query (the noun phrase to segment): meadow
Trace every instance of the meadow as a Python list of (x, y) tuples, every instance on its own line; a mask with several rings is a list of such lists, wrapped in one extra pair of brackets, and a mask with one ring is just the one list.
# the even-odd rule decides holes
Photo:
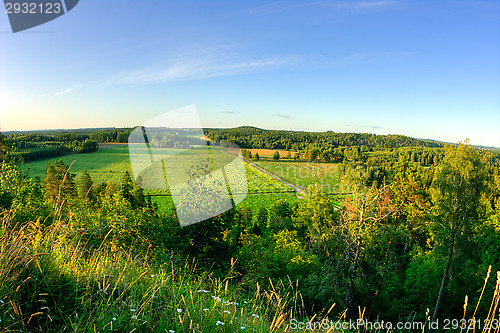
[(337, 164), (330, 163), (286, 160), (281, 160), (277, 161), (273, 160), (262, 160), (254, 162), (255, 164), (283, 179), (291, 183), (302, 187), (307, 188), (311, 185), (317, 184), (322, 194), (330, 194), (340, 192), (340, 185)]
[(85, 154), (73, 154), (67, 155), (53, 159), (47, 159), (25, 163), (22, 167), (23, 171), (28, 172), (28, 177), (33, 178), (39, 177), (43, 180), (48, 163), (53, 160), (57, 160), (61, 159), (67, 166), (71, 165), (70, 171), (76, 174), (77, 178), (82, 174), (84, 170), (88, 171), (94, 183), (106, 182), (110, 180), (120, 184), (125, 171), (132, 172), (129, 157), (128, 146), (115, 146), (110, 148), (100, 149), (97, 152)]
[[(88, 171), (94, 183), (113, 181), (118, 184), (122, 181), (124, 172), (129, 171), (132, 175), (132, 168), (129, 156), (129, 149), (127, 145), (113, 144), (100, 144), (101, 148), (97, 152), (85, 154), (72, 154), (53, 159), (47, 159), (25, 163), (22, 167), (23, 171), (27, 172), (30, 178), (38, 177), (43, 180), (47, 165), (50, 161), (60, 159), (67, 165), (72, 164), (70, 171), (75, 174), (78, 180), (84, 170)], [(239, 205), (245, 207), (249, 207), (256, 212), (260, 206), (270, 206), (279, 199), (292, 203), (298, 200), (293, 189), (257, 169), (252, 167), (245, 163), (244, 165), (246, 174), (248, 195)], [(170, 214), (173, 209), (173, 201), (168, 190), (158, 190), (146, 189), (145, 194), (152, 194), (152, 202), (158, 207), (158, 211)], [(212, 157), (219, 161), (228, 162), (227, 156), (232, 157), (222, 150), (212, 147)], [(273, 172), (279, 169), (276, 163), (263, 161), (260, 167), (269, 168)], [(297, 167), (307, 164), (299, 162), (288, 162)], [(292, 182), (301, 180), (294, 178), (288, 179)], [(169, 149), (168, 151), (173, 152), (179, 150)]]

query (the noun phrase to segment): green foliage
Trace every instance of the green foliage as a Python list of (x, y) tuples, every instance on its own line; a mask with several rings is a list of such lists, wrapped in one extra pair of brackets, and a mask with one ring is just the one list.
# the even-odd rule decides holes
[[(246, 165), (249, 193), (236, 209), (192, 225), (181, 228), (173, 202), (168, 191), (143, 191), (133, 181), (126, 147), (105, 148), (93, 154), (65, 156), (61, 161), (44, 162), (37, 171), (37, 162), (28, 163), (31, 176), (45, 175), (43, 182), (29, 179), (15, 160), (5, 159), (0, 166), (0, 208), (5, 211), (0, 217), (0, 299), (0, 324), (14, 331), (105, 331), (109, 329), (120, 331), (190, 330), (190, 326), (200, 331), (238, 331), (241, 325), (256, 332), (278, 331), (270, 328), (272, 321), (303, 304), (301, 316), (325, 313), (332, 303), (338, 304), (330, 315), (356, 320), (359, 307), (366, 318), (392, 320), (415, 318), (423, 321), (428, 307), (431, 314), (441, 293), (441, 317), (462, 318), (464, 296), (469, 296), (469, 318), (471, 305), (479, 303), (476, 318), (487, 317), (490, 303), (479, 300), (483, 284), (485, 295), (495, 295), (495, 280), (483, 281), (490, 264), (493, 274), (500, 269), (500, 168), (495, 156), (465, 145), (435, 149), (424, 146), (383, 149), (372, 146), (373, 142), (408, 142), (401, 138), (359, 143), (370, 136), (346, 136), (339, 146), (328, 146), (326, 138), (343, 138), (333, 135), (317, 136), (318, 142), (285, 140), (271, 135), (268, 143), (281, 142), (302, 156), (302, 160), (261, 161), (256, 164), (294, 184), (310, 188), (306, 195), (298, 196), (286, 186), (253, 167)], [(192, 177), (200, 182), (207, 181), (211, 170), (208, 164), (204, 170), (193, 170)], [(210, 210), (214, 202), (202, 202), (198, 209)], [(242, 300), (259, 304), (263, 308), (247, 308)], [(212, 146), (212, 155), (227, 154), (219, 148)], [(238, 303), (224, 304), (209, 296)], [(336, 192), (322, 191), (329, 183)], [(441, 282), (449, 262), (446, 284)], [(325, 163), (326, 159), (342, 162), (338, 164)], [(210, 289), (211, 295), (196, 291)], [(216, 325), (217, 320), (224, 321), (226, 325)], [(350, 139), (358, 144), (349, 147)]]
[(52, 161), (47, 164), (47, 168), (44, 180), (44, 198), (49, 204), (58, 205), (63, 202), (76, 198), (77, 191), (74, 179), (75, 175), (69, 171), (69, 167), (65, 165), (61, 159), (57, 161)]
[[(245, 330), (259, 332), (284, 332), (284, 323), (297, 314), (297, 308), (286, 305), (298, 297), (293, 287), (280, 283), (273, 286), (273, 297), (269, 296), (268, 291), (259, 289), (254, 295), (242, 294), (232, 282), (234, 276), (232, 271), (222, 278), (214, 278), (209, 275), (194, 275), (195, 266), (170, 255), (161, 265), (150, 265), (150, 256), (134, 257), (129, 251), (116, 252), (104, 240), (90, 255), (65, 221), (45, 228), (38, 223), (27, 223), (23, 226), (9, 224), (8, 217), (0, 229), (0, 266), (2, 270), (0, 277), (0, 329), (21, 332), (41, 331), (46, 332), (88, 332), (112, 330), (119, 331), (189, 331), (191, 326), (204, 332), (231, 332)], [(281, 323), (271, 322), (277, 317), (283, 317)]]
[(95, 197), (94, 188), (92, 180), (87, 170), (84, 170), (79, 182), (79, 195), (82, 200), (87, 200), (92, 203), (94, 203)]

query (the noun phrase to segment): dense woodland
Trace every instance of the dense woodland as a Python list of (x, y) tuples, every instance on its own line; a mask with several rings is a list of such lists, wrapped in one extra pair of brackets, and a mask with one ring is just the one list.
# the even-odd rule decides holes
[(21, 132), (8, 134), (4, 139), (5, 144), (9, 146), (13, 155), (20, 157), (27, 162), (48, 158), (52, 158), (68, 154), (77, 153), (89, 153), (98, 150), (98, 142), (103, 142), (124, 143), (128, 142), (128, 137), (131, 131), (130, 129), (101, 129), (97, 130), (87, 129), (81, 130), (63, 130), (51, 131)]
[(228, 129), (206, 129), (205, 133), (212, 141), (221, 142), (230, 142), (238, 145), (243, 148), (258, 148), (291, 150), (295, 151), (315, 148), (324, 149), (332, 149), (342, 146), (366, 146), (372, 148), (394, 148), (410, 146), (435, 147), (441, 147), (444, 145), (438, 142), (420, 140), (400, 135), (379, 135), (363, 133), (339, 133), (330, 131), (324, 132), (308, 132), (276, 130), (268, 130), (247, 126)]
[[(66, 244), (78, 244), (88, 256), (125, 254), (143, 265), (159, 270), (187, 258), (197, 265), (190, 274), (215, 277), (231, 276), (226, 281), (243, 295), (259, 294), (259, 289), (272, 290), (283, 281), (290, 281), (300, 296), (301, 316), (309, 318), (314, 314), (323, 314), (335, 303), (331, 316), (339, 319), (346, 309), (345, 318), (358, 318), (358, 307), (365, 309), (364, 318), (391, 320), (425, 320), (427, 315), (433, 318), (463, 318), (466, 295), (470, 313), (478, 302), (484, 285), (484, 300), (479, 304), (475, 318), (486, 318), (491, 311), (490, 302), (496, 288), (495, 273), (500, 270), (500, 166), (498, 156), (490, 152), (473, 148), (469, 144), (443, 145), (400, 136), (378, 136), (366, 134), (311, 133), (267, 131), (251, 128), (241, 128), (232, 130), (208, 130), (210, 140), (231, 141), (245, 148), (289, 149), (300, 153), (296, 159), (320, 162), (333, 161), (324, 157), (324, 151), (339, 152), (339, 176), (345, 197), (325, 197), (311, 189), (307, 198), (292, 204), (278, 195), (271, 206), (239, 207), (200, 223), (181, 228), (174, 211), (160, 211), (125, 172), (121, 183), (94, 183), (87, 172), (77, 179), (62, 161), (48, 162), (45, 178), (37, 182), (20, 173), (19, 162), (8, 153), (12, 138), (5, 140), (0, 178), (0, 208), (4, 213), (2, 232), (7, 233), (30, 221), (37, 221), (37, 228), (64, 227), (64, 235), (57, 238), (58, 249)], [(13, 328), (34, 329), (40, 328), (61, 329), (77, 311), (88, 315), (87, 320), (96, 320), (88, 307), (96, 298), (80, 291), (66, 290), (66, 284), (77, 284), (70, 275), (48, 276), (55, 259), (39, 269), (35, 258), (22, 270), (17, 266), (0, 275), (0, 299), (13, 300), (25, 315), (23, 321), (13, 307), (0, 307), (1, 323)], [(59, 309), (49, 317), (36, 298), (28, 296), (39, 282), (50, 283), (50, 287), (37, 287), (50, 293), (70, 293), (58, 301), (68, 303), (58, 308), (56, 296), (48, 303)], [(0, 265), (8, 260), (8, 251), (0, 245)], [(37, 311), (43, 313), (27, 324), (27, 317)], [(152, 315), (148, 320), (161, 326), (159, 317)], [(169, 303), (175, 292), (164, 301), (173, 308), (180, 305)], [(102, 132), (79, 141), (101, 138)], [(34, 141), (48, 142), (47, 138), (36, 135)], [(492, 277), (484, 283), (489, 266)], [(21, 283), (32, 274), (38, 278)], [(188, 332), (186, 324), (177, 328)], [(319, 154), (311, 155), (318, 148)]]

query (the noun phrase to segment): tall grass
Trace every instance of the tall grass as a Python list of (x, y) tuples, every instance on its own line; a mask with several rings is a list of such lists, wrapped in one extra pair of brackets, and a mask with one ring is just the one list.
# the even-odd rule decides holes
[(0, 236), (0, 331), (5, 332), (186, 332), (283, 332), (290, 318), (296, 316), (300, 306), (295, 286), (290, 282), (273, 285), (271, 291), (258, 288), (255, 294), (247, 295), (231, 283), (236, 274), (231, 270), (225, 278), (216, 278), (209, 274), (198, 276), (194, 262), (181, 261), (172, 255), (163, 262), (152, 265), (148, 254), (133, 257), (128, 250), (112, 251), (105, 239), (98, 248), (91, 250), (81, 243), (65, 221), (59, 218), (47, 228), (41, 220), (13, 225), (13, 211), (6, 211), (1, 214)]
[[(123, 249), (113, 251), (106, 239), (95, 249), (82, 242), (61, 215), (47, 228), (41, 220), (15, 224), (14, 211), (0, 212), (0, 332), (277, 332), (291, 332), (291, 319), (298, 318), (311, 323), (324, 321), (343, 322), (347, 320), (345, 313), (332, 319), (330, 313), (335, 305), (322, 314), (306, 317), (298, 286), (290, 280), (274, 283), (270, 281), (270, 288), (264, 289), (257, 283), (255, 293), (247, 294), (233, 281), (238, 274), (232, 269), (221, 279), (209, 274), (198, 275), (195, 262), (182, 260), (171, 254), (162, 262), (152, 263), (149, 253), (133, 256), (131, 252)], [(465, 301), (463, 319), (453, 331), (472, 332), (499, 332), (500, 272), (496, 274), (497, 279), (487, 317), (477, 321), (476, 314), (480, 303), (489, 297), (484, 292), (491, 274), (490, 267), (474, 311), (467, 312), (468, 296)], [(306, 332), (367, 332), (362, 326), (355, 329), (313, 329)], [(371, 330), (371, 332), (415, 332), (407, 329), (398, 330), (394, 325), (392, 330)], [(364, 319), (364, 309), (360, 309), (358, 319)], [(422, 331), (428, 331), (428, 321)], [(231, 268), (236, 265), (232, 259)]]

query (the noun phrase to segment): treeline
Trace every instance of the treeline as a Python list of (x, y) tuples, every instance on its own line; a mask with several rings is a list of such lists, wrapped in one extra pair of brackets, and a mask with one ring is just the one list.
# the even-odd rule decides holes
[[(380, 149), (375, 150), (364, 145), (360, 147), (356, 146), (347, 147), (341, 146), (333, 149), (313, 148), (307, 147), (306, 149), (295, 152), (289, 151), (285, 154), (280, 154), (277, 150), (273, 155), (272, 159), (276, 160), (283, 159), (292, 159), (296, 161), (323, 162), (330, 162), (339, 163), (347, 161), (358, 161), (373, 165), (383, 162), (390, 162), (405, 161), (418, 163), (424, 166), (437, 165), (442, 159), (444, 155), (444, 149), (440, 148), (420, 147), (421, 146)], [(260, 160), (258, 153), (253, 154), (250, 150), (242, 148), (241, 151), (244, 158), (248, 160)]]
[(6, 134), (5, 139), (6, 143), (21, 142), (27, 143), (32, 142), (63, 142), (67, 143), (75, 141), (82, 142), (88, 139), (99, 142), (109, 142), (124, 143), (128, 142), (128, 137), (132, 129), (128, 128), (111, 128), (107, 129), (85, 129), (63, 130), (52, 130), (28, 132), (21, 132)]
[(420, 140), (401, 135), (379, 135), (363, 133), (337, 133), (329, 131), (325, 132), (309, 132), (274, 130), (268, 130), (245, 126), (236, 128), (224, 129), (205, 129), (205, 133), (210, 140), (218, 142), (231, 142), (243, 148), (256, 148), (287, 150), (297, 151), (309, 149), (313, 149), (332, 150), (338, 147), (365, 146), (372, 149), (379, 148), (395, 148), (412, 146), (431, 147), (442, 147), (443, 145), (436, 142)]
[(47, 158), (51, 158), (73, 153), (90, 153), (98, 150), (98, 143), (95, 141), (87, 139), (80, 141), (75, 140), (70, 142), (50, 141), (39, 141), (9, 140), (8, 138), (7, 143), (13, 151), (11, 155), (21, 157), (26, 162), (38, 160)]
[(158, 148), (163, 148), (186, 149), (190, 148), (197, 145), (206, 145), (206, 142), (204, 138), (200, 137), (200, 130), (196, 129), (179, 129), (157, 128), (148, 128), (148, 136), (149, 142), (153, 147)]
[(9, 147), (13, 152), (13, 156), (21, 157), (26, 162), (49, 158), (53, 158), (67, 154), (78, 153), (90, 153), (98, 150), (98, 142), (111, 142), (124, 143), (128, 142), (128, 137), (132, 129), (123, 128), (125, 129), (83, 129), (73, 130), (25, 132), (9, 134), (4, 137), (4, 144)]

